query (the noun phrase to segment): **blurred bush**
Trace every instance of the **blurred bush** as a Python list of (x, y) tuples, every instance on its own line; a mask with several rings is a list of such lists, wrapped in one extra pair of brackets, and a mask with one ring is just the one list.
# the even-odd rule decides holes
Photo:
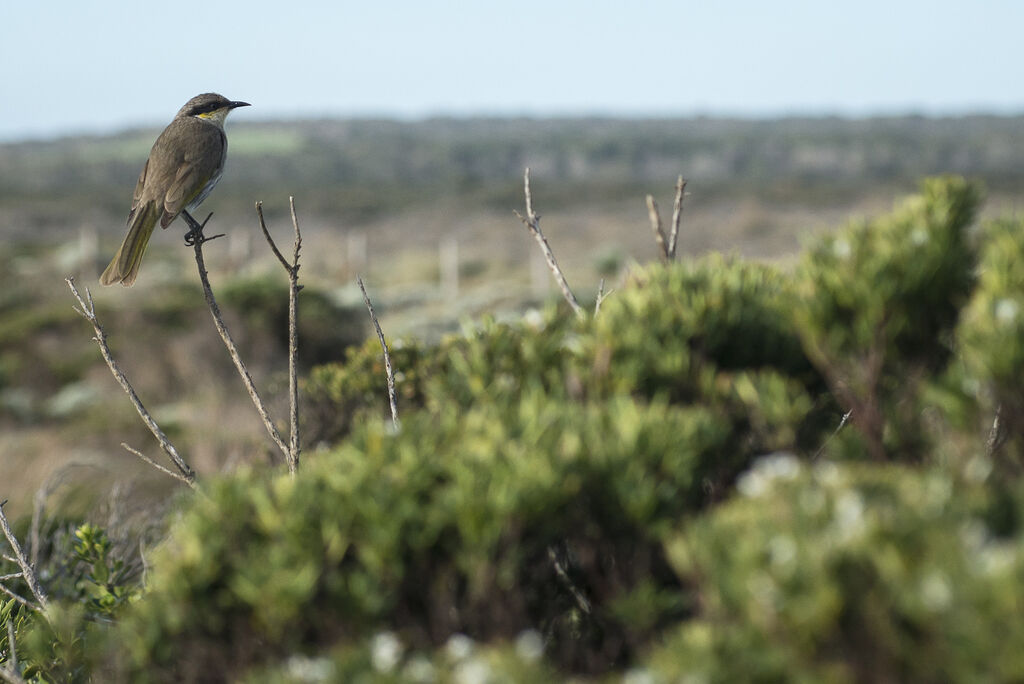
[[(843, 682), (1017, 681), (1024, 673), (1024, 626), (1019, 619), (1024, 571), (1020, 487), (1008, 498), (983, 477), (987, 469), (968, 468), (968, 476), (938, 468), (820, 464), (811, 468), (790, 457), (764, 459), (740, 480), (738, 496), (692, 524), (668, 543), (669, 556), (682, 581), (698, 585), (699, 616), (682, 624), (648, 660), (657, 682), (691, 679), (707, 682), (766, 681)], [(1006, 508), (1018, 519), (1006, 526)]]
[[(204, 482), (152, 557), (144, 596), (87, 586), (59, 602), (71, 627), (109, 607), (116, 621), (102, 667), (115, 679), (147, 681), (537, 681), (618, 671), (637, 681), (1014, 681), (1024, 677), (1024, 634), (1020, 622), (1024, 504), (1018, 439), (1024, 407), (1019, 388), (1024, 223), (999, 221), (970, 236), (979, 190), (960, 178), (932, 179), (890, 215), (851, 226), (809, 248), (792, 271), (718, 256), (635, 269), (595, 316), (580, 318), (558, 305), (507, 324), (488, 319), (434, 345), (405, 340), (391, 342), (402, 428), (390, 427), (382, 353), (375, 338), (349, 350), (344, 361), (314, 366), (305, 381), (306, 435), (316, 438), (296, 478), (250, 469)], [(279, 316), (283, 291), (257, 283), (227, 296), (236, 312), (258, 322)], [(1004, 440), (989, 449), (987, 424), (998, 411)], [(100, 542), (78, 560), (91, 567), (105, 556)]]
[(985, 227), (978, 286), (957, 331), (964, 357), (967, 389), (977, 401), (976, 405), (989, 419), (998, 412), (1000, 425), (999, 434), (993, 437), (1000, 442), (1007, 441), (1004, 459), (1019, 466), (1024, 455), (1024, 389), (1021, 384), (1024, 373), (1024, 221), (1017, 219), (992, 222)]
[[(252, 663), (392, 630), (411, 646), (422, 649), (440, 645), (459, 632), (481, 639), (512, 638), (528, 628), (544, 635), (550, 658), (566, 669), (595, 672), (626, 664), (633, 650), (664, 623), (685, 614), (687, 604), (681, 587), (664, 562), (660, 541), (685, 512), (697, 510), (708, 501), (701, 477), (729, 458), (730, 426), (705, 409), (639, 405), (626, 398), (591, 407), (550, 402), (532, 393), (515, 406), (484, 404), (462, 412), (410, 414), (398, 435), (388, 435), (381, 422), (359, 426), (342, 447), (307, 460), (301, 478), (273, 477), (251, 472), (209, 483), (152, 561), (147, 598), (133, 607), (120, 638), (139, 671), (161, 671), (160, 680), (177, 681), (237, 672)], [(587, 598), (574, 600), (569, 584)]]
[(844, 410), (852, 411), (851, 420), (862, 439), (857, 450), (877, 460), (920, 458), (929, 441), (919, 422), (915, 389), (930, 374), (943, 368), (952, 356), (953, 334), (960, 310), (969, 297), (975, 276), (976, 254), (968, 235), (979, 201), (979, 189), (961, 178), (951, 177), (924, 181), (920, 194), (904, 201), (892, 214), (872, 221), (859, 223), (824, 239), (804, 253), (796, 274), (797, 302), (792, 315), (807, 354), (825, 378)]

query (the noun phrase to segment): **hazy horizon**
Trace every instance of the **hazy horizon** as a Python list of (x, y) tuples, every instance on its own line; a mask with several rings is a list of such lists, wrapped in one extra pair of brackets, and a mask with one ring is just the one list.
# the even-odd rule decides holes
[(654, 0), (637, 0), (626, 7), (610, 0), (523, 1), (511, 7), (504, 3), (394, 2), (379, 6), (351, 1), (296, 0), (284, 8), (277, 2), (228, 0), (202, 5), (200, 22), (181, 34), (162, 29), (160, 6), (105, 0), (94, 3), (56, 6), (17, 3), (5, 8), (5, 40), (0, 45), (0, 59), (10, 67), (0, 102), (0, 140), (42, 139), (165, 125), (189, 96), (212, 90), (253, 103), (252, 109), (235, 114), (233, 121), (304, 118), (377, 117), (412, 120), (442, 116), (534, 117), (596, 115), (620, 118), (698, 116), (776, 118), (783, 116), (959, 115), (973, 112), (1024, 113), (1016, 32), (1024, 22), (1024, 2), (984, 0), (967, 7), (951, 0), (890, 2), (865, 0), (854, 7), (800, 0), (765, 3), (747, 0), (710, 4)]

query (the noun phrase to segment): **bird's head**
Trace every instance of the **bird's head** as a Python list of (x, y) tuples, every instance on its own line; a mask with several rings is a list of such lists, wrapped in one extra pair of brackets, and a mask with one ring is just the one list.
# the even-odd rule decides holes
[(235, 108), (246, 106), (250, 106), (249, 103), (229, 100), (221, 95), (214, 93), (206, 93), (191, 98), (179, 111), (176, 118), (191, 116), (222, 126), (228, 114)]

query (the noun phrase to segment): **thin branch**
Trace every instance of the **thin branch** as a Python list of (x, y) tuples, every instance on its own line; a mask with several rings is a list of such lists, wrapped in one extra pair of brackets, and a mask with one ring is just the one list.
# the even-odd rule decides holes
[(18, 665), (16, 649), (14, 625), (9, 615), (6, 624), (8, 635), (8, 654), (9, 652), (8, 663), (6, 669), (13, 673), (17, 674), (18, 670)]
[(106, 335), (96, 315), (90, 291), (86, 287), (86, 298), (83, 299), (76, 286), (72, 277), (65, 280), (80, 307), (72, 307), (93, 326), (96, 340), (102, 355), (114, 377), (128, 396), (140, 417), (157, 440), (163, 450), (168, 456), (189, 485), (195, 488), (195, 473), (179, 454), (177, 450), (144, 406), (123, 372), (113, 357), (107, 342)]
[(294, 474), (297, 470), (301, 448), (300, 444), (298, 390), (298, 331), (297, 322), (298, 292), (303, 288), (298, 284), (299, 260), (302, 241), (293, 197), (289, 197), (290, 210), (295, 237), (293, 245), (293, 258), (290, 264), (277, 246), (268, 229), (262, 211), (262, 202), (256, 202), (256, 208), (261, 229), (273, 252), (287, 273), (289, 280), (289, 398), (290, 436), (288, 456), (289, 471)]
[(1001, 420), (1002, 408), (1001, 404), (996, 407), (995, 415), (986, 441), (986, 453), (991, 457), (1001, 448), (1002, 444), (1005, 440), (1005, 431)]
[(596, 317), (599, 313), (604, 300), (614, 291), (612, 290), (606, 291), (604, 290), (605, 284), (604, 278), (602, 278), (599, 283), (597, 295), (595, 302), (594, 316)]
[(45, 609), (47, 605), (47, 597), (45, 592), (39, 584), (33, 568), (26, 557), (16, 537), (10, 527), (2, 507), (8, 502), (4, 500), (0, 505), (0, 526), (11, 547), (22, 573), (23, 578), (39, 605)]
[(851, 409), (846, 412), (842, 417), (840, 422), (836, 429), (826, 438), (812, 457), (812, 460), (817, 460), (824, 451), (829, 442), (844, 428), (853, 414), (853, 410)]
[(17, 572), (19, 573), (14, 573), (0, 576), (0, 581), (4, 581), (18, 578), (22, 577), (22, 572)]
[(0, 583), (0, 592), (1, 592), (9, 596), (19, 603), (36, 612), (43, 613), (43, 608), (22, 597)]
[(548, 554), (558, 577), (565, 587), (571, 594), (579, 607), (585, 614), (591, 614), (592, 608), (589, 600), (585, 597), (580, 589), (575, 586), (571, 579), (559, 560), (554, 546), (548, 546)]
[(19, 675), (13, 670), (8, 667), (0, 668), (0, 676), (9, 684), (27, 684), (27, 681)]
[(661, 219), (657, 204), (652, 195), (648, 194), (646, 200), (651, 227), (654, 234), (656, 243), (663, 260), (668, 260), (669, 254)]
[(23, 679), (19, 673), (19, 669), (16, 648), (15, 634), (13, 622), (9, 615), (6, 621), (6, 625), (8, 636), (8, 660), (7, 664), (0, 668), (0, 676), (10, 684), (26, 684), (26, 680)]
[(122, 442), (121, 445), (125, 450), (133, 454), (156, 469), (193, 487), (195, 484), (180, 474), (170, 470), (159, 464), (154, 461), (141, 452), (135, 449), (126, 443)]
[(361, 276), (357, 276), (357, 282), (362, 292), (364, 302), (367, 308), (383, 351), (387, 380), (389, 401), (393, 426), (397, 431), (400, 427), (398, 416), (394, 377), (393, 369), (387, 344), (378, 320), (362, 280)]
[(544, 255), (550, 269), (565, 298), (575, 313), (579, 316), (583, 316), (583, 311), (575, 296), (572, 292), (557, 262), (551, 249), (540, 228), (539, 223), (540, 216), (533, 209), (530, 181), (529, 168), (526, 168), (524, 175), (524, 190), (526, 210), (526, 217), (518, 211), (514, 212), (536, 239)]
[(204, 296), (214, 320), (215, 326), (224, 343), (230, 357), (235, 366), (268, 433), (288, 462), (290, 471), (294, 472), (289, 450), (273, 423), (248, 371), (239, 354), (236, 346), (225, 324), (211, 287), (201, 248), (204, 242), (214, 239), (214, 237), (204, 237), (201, 232), (212, 214), (201, 224), (186, 211), (182, 211), (181, 215), (189, 226), (190, 231), (186, 238), (186, 243), (193, 247)]
[(668, 260), (675, 260), (676, 256), (678, 234), (680, 226), (686, 185), (687, 181), (680, 175), (677, 180), (676, 189), (676, 193), (673, 206), (672, 222), (668, 238)]

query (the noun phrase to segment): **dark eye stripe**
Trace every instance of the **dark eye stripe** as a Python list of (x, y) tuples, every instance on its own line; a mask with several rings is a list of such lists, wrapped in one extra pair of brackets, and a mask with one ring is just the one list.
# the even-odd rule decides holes
[(223, 106), (223, 104), (218, 102), (213, 102), (193, 107), (189, 112), (189, 115), (194, 116), (215, 111)]

